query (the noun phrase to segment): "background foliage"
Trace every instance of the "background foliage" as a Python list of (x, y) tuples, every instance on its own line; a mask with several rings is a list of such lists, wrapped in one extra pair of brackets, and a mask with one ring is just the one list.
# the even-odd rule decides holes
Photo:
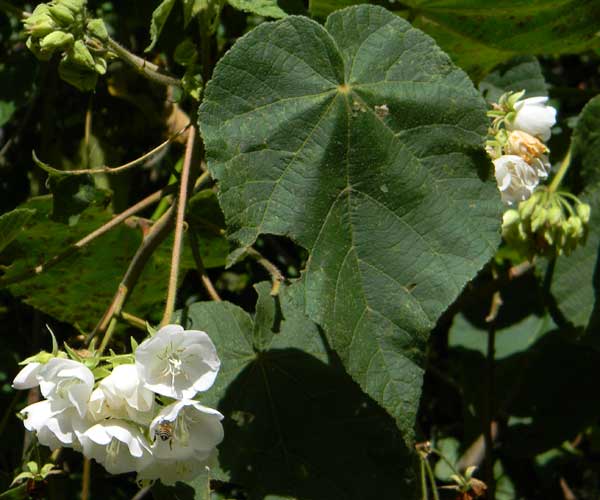
[[(46, 323), (69, 345), (80, 346), (101, 319), (144, 235), (174, 199), (174, 189), (154, 205), (74, 253), (70, 246), (128, 207), (165, 186), (178, 184), (186, 139), (180, 137), (139, 166), (119, 175), (63, 176), (47, 167), (69, 170), (122, 164), (142, 155), (189, 123), (198, 123), (203, 143), (201, 163), (213, 180), (189, 199), (186, 227), (197, 239), (185, 238), (176, 306), (183, 325), (210, 332), (224, 364), (216, 384), (201, 400), (225, 414), (225, 435), (217, 468), (192, 483), (172, 489), (157, 485), (151, 493), (157, 498), (317, 499), (420, 498), (418, 443), (429, 441), (455, 466), (481, 463), (482, 428), (492, 420), (497, 431), (492, 464), (475, 475), (495, 482), (496, 499), (597, 498), (600, 487), (600, 404), (592, 385), (600, 374), (598, 289), (600, 88), (600, 12), (595, 1), (416, 0), (355, 6), (345, 0), (174, 0), (139, 2), (89, 2), (89, 10), (106, 22), (111, 37), (182, 80), (182, 89), (158, 85), (115, 58), (93, 92), (81, 92), (58, 78), (57, 58), (39, 63), (27, 49), (18, 11), (36, 6), (0, 3), (0, 295), (2, 326), (0, 488), (5, 491), (25, 458), (59, 463), (68, 472), (36, 485), (36, 492), (17, 487), (4, 498), (78, 498), (82, 474), (81, 457), (66, 450), (58, 457), (32, 445), (14, 414), (28, 402), (9, 388), (19, 360), (50, 346)], [(587, 244), (569, 256), (524, 266), (499, 239), (502, 208), (489, 161), (481, 148), (487, 131), (486, 107), (506, 91), (523, 89), (531, 96), (548, 95), (560, 114), (550, 145), (555, 165), (571, 147), (573, 160), (564, 186), (593, 207)], [(173, 244), (170, 236), (152, 253), (124, 309), (111, 346), (117, 352), (127, 351), (130, 335), (140, 340), (147, 334), (137, 317), (156, 325), (161, 319)], [(111, 477), (93, 465), (91, 498), (131, 498), (139, 490), (130, 476)], [(495, 353), (488, 350), (490, 303), (498, 290), (503, 300), (497, 316)], [(211, 301), (193, 257), (199, 252), (206, 275), (224, 301)], [(430, 456), (439, 485), (452, 483), (446, 462)], [(66, 257), (39, 274), (30, 270), (67, 250)], [(285, 277), (278, 294), (270, 294), (275, 265)], [(442, 498), (456, 498), (456, 492), (441, 489)]]

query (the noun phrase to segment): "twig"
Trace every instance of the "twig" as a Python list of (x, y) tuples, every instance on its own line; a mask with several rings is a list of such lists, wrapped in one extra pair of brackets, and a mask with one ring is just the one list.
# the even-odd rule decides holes
[(173, 245), (170, 271), (166, 301), (163, 317), (161, 323), (163, 326), (169, 323), (175, 306), (176, 295), (184, 228), (186, 204), (190, 185), (190, 174), (193, 161), (197, 135), (196, 128), (192, 125), (189, 130), (184, 159), (181, 173), (179, 193), (177, 203), (177, 212)]
[(496, 320), (499, 309), (502, 303), (500, 294), (497, 290), (493, 296), (489, 313), (486, 319), (488, 326), (488, 337), (486, 363), (486, 385), (484, 397), (484, 413), (483, 411), (484, 423), (485, 457), (484, 467), (486, 482), (488, 489), (490, 498), (495, 498), (495, 480), (493, 470), (493, 463), (494, 457), (493, 451), (494, 437), (492, 433), (492, 424), (494, 416), (495, 378), (495, 349), (496, 327)]
[(116, 167), (104, 166), (90, 169), (64, 170), (57, 169), (44, 162), (39, 159), (34, 151), (32, 151), (32, 156), (35, 163), (41, 168), (51, 174), (66, 176), (70, 175), (97, 174), (118, 174), (123, 172), (140, 164), (160, 151), (172, 142), (189, 128), (191, 124), (189, 124), (183, 128), (150, 151), (135, 159), (125, 164)]
[(252, 247), (248, 247), (246, 250), (247, 254), (255, 259), (262, 267), (268, 271), (271, 276), (272, 284), (271, 295), (274, 296), (278, 295), (280, 289), (281, 283), (285, 282), (285, 277), (278, 268), (261, 254)]
[(160, 84), (167, 86), (171, 85), (181, 87), (182, 83), (179, 79), (164, 72), (156, 65), (132, 53), (124, 47), (111, 38), (108, 39), (108, 47), (120, 58), (125, 62), (134, 68), (140, 73), (149, 79)]
[(145, 320), (134, 315), (126, 312), (125, 311), (121, 311), (118, 318), (122, 319), (132, 326), (141, 330), (145, 332), (147, 331), (146, 322)]
[(92, 333), (87, 337), (86, 342), (89, 344), (97, 334), (105, 334), (100, 347), (105, 346), (109, 343), (112, 333), (108, 328), (115, 316), (119, 315), (127, 297), (133, 290), (146, 264), (153, 253), (168, 235), (174, 221), (176, 212), (172, 206), (152, 227), (146, 235), (136, 253), (132, 259), (112, 301), (104, 315)]
[(100, 236), (104, 234), (124, 221), (133, 215), (141, 211), (160, 200), (162, 196), (174, 191), (174, 187), (167, 187), (152, 194), (116, 216), (102, 226), (97, 229), (72, 245), (63, 252), (53, 257), (33, 268), (7, 279), (0, 279), (0, 287), (27, 279), (34, 276), (38, 275), (61, 262)]
[(83, 464), (82, 478), (81, 495), (81, 500), (88, 500), (89, 498), (91, 477), (91, 461), (88, 457), (84, 457)]
[(195, 261), (199, 276), (204, 287), (211, 299), (218, 302), (222, 300), (206, 272), (198, 246), (198, 241), (194, 230), (190, 227), (188, 234), (192, 250), (192, 254)]
[(140, 500), (144, 498), (150, 491), (151, 490), (151, 486), (146, 486), (142, 488), (132, 497), (132, 499), (130, 500)]

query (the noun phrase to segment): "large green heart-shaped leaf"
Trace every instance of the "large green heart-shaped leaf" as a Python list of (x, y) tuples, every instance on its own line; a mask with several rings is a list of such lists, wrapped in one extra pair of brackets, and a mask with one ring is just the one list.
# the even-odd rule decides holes
[(502, 94), (509, 91), (516, 92), (524, 90), (526, 91), (525, 97), (547, 96), (547, 85), (541, 70), (541, 66), (536, 58), (532, 56), (526, 57), (519, 57), (507, 63), (502, 65), (480, 82), (479, 87), (480, 90), (488, 102), (493, 103), (498, 101)]
[(481, 147), (487, 127), (486, 105), (463, 71), (458, 70), (430, 38), (381, 7), (358, 6), (332, 14), (324, 27), (304, 17), (291, 17), (275, 23), (265, 23), (240, 40), (217, 65), (200, 110), (200, 125), (207, 148), (209, 168), (220, 183), (220, 200), (232, 237), (243, 246), (251, 245), (260, 233), (288, 235), (311, 252), (305, 273), (307, 311), (312, 319), (323, 326), (352, 377), (396, 418), (401, 429), (410, 437), (419, 401), (422, 375), (421, 360), (428, 331), (465, 285), (492, 256), (499, 242), (500, 202), (494, 183), (480, 180), (490, 169)]
[(219, 449), (220, 469), (212, 472), (245, 490), (248, 499), (310, 499), (314, 500), (384, 498), (414, 499), (417, 489), (412, 458), (391, 418), (359, 389), (343, 369), (324, 341), (317, 326), (304, 315), (302, 282), (283, 289), (277, 298), (269, 296), (270, 284), (264, 282), (256, 286), (259, 295), (254, 318), (230, 302), (204, 302), (192, 304), (183, 316), (185, 327), (206, 331), (214, 341), (222, 362), (221, 370), (213, 387), (201, 397), (202, 403), (219, 409), (224, 415), (225, 438)]

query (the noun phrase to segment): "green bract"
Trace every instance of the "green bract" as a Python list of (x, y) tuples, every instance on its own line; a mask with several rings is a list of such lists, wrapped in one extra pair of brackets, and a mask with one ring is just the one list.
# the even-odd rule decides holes
[(238, 41), (217, 66), (200, 109), (199, 123), (206, 144), (209, 170), (220, 182), (220, 200), (232, 237), (242, 248), (252, 244), (260, 233), (288, 235), (311, 252), (304, 275), (307, 315), (322, 325), (352, 377), (396, 418), (399, 426), (410, 440), (420, 395), (423, 351), (428, 332), (441, 314), (494, 253), (499, 241), (500, 203), (494, 183), (483, 181), (490, 173), (482, 148), (487, 126), (485, 103), (463, 71), (459, 70), (429, 37), (382, 8), (361, 5), (331, 14), (324, 27), (304, 17), (290, 17), (280, 22), (263, 24)]

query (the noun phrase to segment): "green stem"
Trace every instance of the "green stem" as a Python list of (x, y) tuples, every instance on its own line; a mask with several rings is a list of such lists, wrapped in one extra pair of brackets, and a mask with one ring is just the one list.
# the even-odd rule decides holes
[(434, 475), (430, 464), (428, 460), (424, 460), (425, 467), (429, 478), (432, 491), (434, 500), (439, 500), (439, 493), (438, 493)]
[(195, 126), (190, 126), (187, 141), (185, 155), (181, 174), (179, 195), (177, 202), (177, 210), (170, 273), (165, 308), (161, 324), (163, 326), (169, 323), (174, 310), (176, 295), (184, 228), (186, 206), (190, 182), (190, 175), (193, 163), (197, 132)]
[(190, 227), (188, 233), (192, 250), (192, 254), (195, 261), (198, 273), (202, 283), (206, 291), (213, 301), (220, 302), (222, 300), (209, 277), (206, 272), (202, 258), (199, 249), (199, 244), (194, 229)]
[(138, 71), (142, 75), (151, 80), (162, 85), (169, 86), (174, 86), (181, 87), (182, 85), (181, 81), (177, 78), (167, 74), (161, 70), (158, 66), (132, 53), (114, 40), (109, 37), (108, 46), (118, 57)]
[(422, 457), (421, 456), (420, 465), (421, 488), (422, 492), (422, 500), (428, 500), (427, 483), (425, 464), (426, 458)]
[(551, 183), (548, 188), (548, 191), (551, 193), (555, 192), (559, 187), (567, 171), (570, 164), (571, 158), (571, 149), (569, 149), (560, 166), (558, 171), (555, 175)]

